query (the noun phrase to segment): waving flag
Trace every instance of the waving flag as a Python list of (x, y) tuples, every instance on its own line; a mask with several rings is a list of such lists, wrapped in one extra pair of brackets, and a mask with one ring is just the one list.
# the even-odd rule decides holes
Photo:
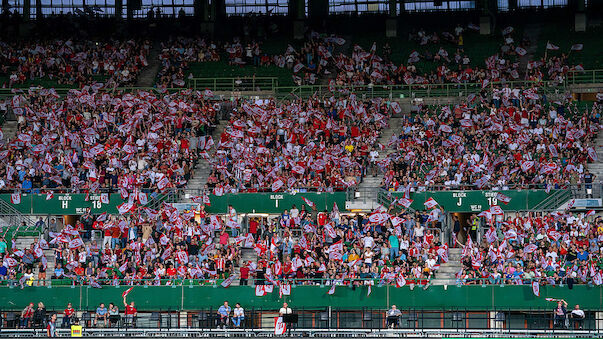
[(11, 195), (11, 203), (16, 205), (21, 203), (21, 197), (20, 193), (14, 193), (12, 194)]
[(236, 277), (237, 276), (233, 274), (223, 281), (222, 280), (221, 286), (225, 288), (228, 288), (232, 283), (235, 279)]
[(549, 42), (547, 42), (546, 49), (549, 50), (559, 50), (559, 47)]
[(54, 195), (55, 194), (51, 191), (49, 191), (48, 193), (47, 191), (46, 199), (47, 201), (53, 199)]
[(500, 206), (496, 206), (496, 205), (494, 206), (490, 206), (490, 213), (493, 215), (503, 215), (504, 213), (504, 212)]
[(291, 285), (287, 284), (281, 284), (279, 288), (279, 298), (282, 298), (284, 294), (286, 296), (292, 295), (291, 294)]
[(78, 238), (71, 240), (68, 245), (70, 249), (78, 248), (79, 247), (84, 246), (84, 244), (81, 238), (78, 237)]
[(428, 209), (434, 208), (434, 207), (438, 205), (438, 204), (431, 196), (426, 202), (425, 200), (424, 206)]
[(311, 201), (304, 197), (302, 197), (302, 199), (309, 207), (314, 208), (315, 206), (315, 204)]
[(400, 198), (399, 200), (398, 198), (398, 204), (406, 208), (409, 208), (411, 205), (413, 201), (413, 200), (408, 199), (404, 198)]
[(583, 44), (575, 44), (571, 46), (571, 51), (582, 51), (583, 49)]
[(532, 290), (535, 296), (539, 297), (540, 296), (539, 283), (538, 281), (533, 281), (532, 284)]
[(283, 321), (283, 317), (282, 317), (278, 316), (280, 317), (275, 317), (275, 321), (274, 334), (278, 336), (283, 335), (286, 333), (287, 328), (287, 324)]
[(134, 209), (134, 204), (132, 203), (123, 203), (117, 206), (119, 214), (125, 214), (129, 212)]
[(266, 295), (266, 291), (264, 285), (256, 285), (255, 288), (255, 295), (261, 297)]
[(335, 292), (336, 285), (334, 283), (328, 291), (328, 294), (331, 295), (333, 295)]
[(125, 290), (122, 294), (122, 298), (126, 298), (129, 293), (133, 290), (133, 287), (128, 288), (130, 289)]
[(272, 184), (271, 188), (273, 192), (275, 192), (279, 190), (284, 184), (282, 180), (279, 179)]
[(586, 214), (587, 217), (590, 216), (596, 215), (594, 214), (596, 213), (595, 210), (589, 210)]
[(498, 192), (496, 196), (496, 199), (506, 205), (507, 204), (511, 201), (511, 198), (507, 196), (502, 193)]
[(402, 274), (398, 274), (400, 275), (396, 278), (396, 288), (399, 288), (405, 286), (407, 282)]

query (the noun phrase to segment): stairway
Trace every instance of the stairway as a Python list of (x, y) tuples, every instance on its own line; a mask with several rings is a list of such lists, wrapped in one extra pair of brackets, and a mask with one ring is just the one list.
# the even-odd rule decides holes
[(595, 179), (597, 182), (603, 179), (603, 130), (600, 130), (597, 137), (595, 147), (594, 145), (598, 157), (598, 161), (593, 163), (588, 164), (587, 168), (590, 172), (596, 176)]
[[(188, 182), (187, 188), (192, 190), (196, 190), (200, 191), (191, 193), (195, 195), (200, 195), (202, 189), (203, 189), (212, 170), (213, 166), (211, 162), (205, 159), (199, 159), (192, 177)], [(216, 147), (225, 128), (228, 122), (226, 121), (219, 120), (213, 131), (212, 135), (211, 135), (215, 143), (215, 147)], [(216, 152), (217, 147), (208, 152), (210, 159), (212, 159)], [(188, 199), (184, 199), (184, 201), (188, 201)]]
[[(542, 27), (537, 24), (528, 24), (525, 26), (523, 38), (530, 41), (530, 47), (526, 48), (527, 54), (519, 58), (520, 63), (519, 72), (521, 73), (525, 73), (527, 69), (528, 62), (531, 60), (535, 60), (540, 58), (535, 58), (534, 55), (536, 53)], [(514, 45), (518, 45), (521, 41), (515, 41)]]
[(15, 120), (8, 120), (4, 122), (5, 123), (1, 126), (3, 137), (4, 138), (0, 139), (0, 144), (4, 144), (7, 143), (15, 137), (17, 133), (17, 121)]
[(449, 248), (448, 263), (442, 263), (433, 282), (434, 285), (452, 285), (456, 284), (456, 274), (460, 271), (462, 267), (461, 260), (461, 248)]
[[(51, 278), (54, 273), (55, 265), (55, 257), (53, 249), (47, 249), (43, 251), (45, 256), (47, 260), (46, 281), (46, 285), (50, 285)], [(25, 250), (30, 249), (31, 245), (37, 240), (41, 238), (38, 237), (30, 236), (23, 237), (19, 237), (14, 240), (15, 246), (17, 250)], [(34, 267), (33, 271), (36, 281), (38, 277), (38, 268), (37, 263)], [(37, 281), (34, 285), (39, 283)], [(11, 249), (14, 251), (15, 249)]]
[[(385, 159), (390, 154), (397, 150), (388, 147), (391, 137), (399, 133), (401, 129), (402, 118), (395, 117), (389, 119), (388, 127), (382, 131), (378, 142), (386, 147), (384, 150), (379, 151), (378, 161)], [(368, 172), (358, 187), (358, 191), (359, 195), (356, 199), (366, 200), (374, 200), (376, 197), (374, 193), (376, 188), (379, 187), (384, 177), (383, 173), (378, 169), (375, 176)]]
[[(244, 264), (242, 263), (246, 261), (249, 262), (253, 262), (257, 263), (258, 258), (257, 254), (253, 248), (248, 248), (242, 247), (241, 250), (241, 257), (239, 262), (234, 268), (234, 274), (238, 275), (236, 279), (232, 282), (231, 286), (239, 286), (240, 284), (240, 267)], [(248, 284), (251, 285), (251, 281), (249, 281)]]
[(153, 87), (157, 75), (161, 64), (159, 59), (160, 47), (159, 41), (155, 41), (147, 57), (148, 66), (143, 69), (139, 75), (137, 80), (136, 87)]

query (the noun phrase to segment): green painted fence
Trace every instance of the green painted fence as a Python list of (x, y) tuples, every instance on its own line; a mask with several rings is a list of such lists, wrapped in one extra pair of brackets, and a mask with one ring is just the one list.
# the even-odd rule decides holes
[[(484, 191), (435, 191), (411, 193), (410, 199), (413, 200), (411, 207), (416, 210), (425, 210), (424, 202), (432, 197), (445, 211), (452, 212), (480, 212), (489, 209), (489, 206), (498, 205), (504, 210), (512, 211), (525, 210), (531, 210), (555, 191), (548, 193), (544, 190), (513, 190), (499, 191), (503, 194), (512, 199), (506, 206), (496, 198), (498, 191)], [(391, 192), (392, 197), (402, 197), (404, 192)]]
[[(302, 196), (315, 203), (318, 211), (331, 210), (336, 202), (339, 209), (344, 211), (345, 207), (346, 193), (342, 192), (321, 193), (311, 192), (294, 194), (288, 193), (250, 193), (228, 194), (221, 196), (210, 196), (211, 205), (205, 209), (211, 213), (227, 213), (228, 204), (232, 204), (239, 213), (282, 213), (284, 209), (290, 209), (294, 203), (300, 210), (303, 204), (307, 206), (302, 199)], [(90, 194), (87, 202), (84, 194), (55, 194), (52, 199), (46, 201), (46, 194), (22, 194), (20, 204), (11, 204), (11, 194), (0, 194), (0, 199), (5, 200), (23, 214), (46, 215), (75, 215), (84, 214), (87, 208), (91, 208), (93, 214), (106, 212), (110, 214), (118, 214), (117, 206), (124, 202), (119, 194), (111, 194), (109, 204), (101, 204), (100, 194)]]
[[(367, 297), (367, 287), (337, 287), (334, 295), (328, 295), (329, 286), (299, 286), (291, 288), (291, 295), (280, 300), (278, 289), (264, 297), (255, 297), (255, 288), (248, 286), (233, 286), (228, 288), (205, 286), (136, 286), (128, 296), (128, 301), (134, 301), (140, 311), (161, 310), (195, 310), (218, 307), (226, 300), (233, 304), (239, 302), (246, 308), (278, 309), (285, 300), (293, 307), (319, 310), (329, 306), (344, 309), (378, 308), (385, 309), (394, 304), (401, 308), (442, 309), (464, 308), (474, 310), (508, 309), (523, 310), (538, 308), (553, 308), (554, 303), (545, 301), (545, 297), (564, 298), (570, 305), (579, 304), (586, 310), (600, 310), (603, 304), (603, 288), (584, 285), (575, 285), (571, 290), (566, 286), (541, 286), (539, 298), (535, 296), (530, 285), (486, 286), (432, 286), (425, 290), (419, 286), (411, 290), (409, 286), (398, 288), (391, 286), (378, 287), (373, 286), (371, 295)], [(43, 301), (48, 309), (63, 309), (68, 302), (72, 302), (76, 308), (93, 310), (102, 302), (123, 305), (121, 294), (128, 286), (96, 288), (85, 286), (73, 287), (26, 287), (25, 289), (4, 287), (0, 288), (0, 310), (21, 310), (27, 303)]]
[[(304, 205), (308, 208), (302, 197), (312, 201), (316, 206), (318, 211), (331, 211), (335, 202), (340, 210), (345, 210), (346, 192), (332, 192), (326, 193), (310, 192), (308, 193), (249, 193), (227, 194), (220, 196), (210, 196), (211, 205), (205, 209), (211, 213), (226, 213), (228, 205), (232, 205), (239, 213), (280, 213), (285, 209), (290, 209), (294, 204), (300, 209)], [(441, 191), (412, 193), (411, 198), (413, 202), (411, 207), (417, 210), (423, 210), (425, 201), (431, 197), (435, 199), (447, 212), (479, 212), (487, 209), (492, 205), (500, 205), (503, 210), (531, 210), (555, 191), (547, 193), (543, 190), (510, 190), (501, 192), (512, 199), (506, 206), (496, 199), (497, 191)], [(83, 214), (87, 208), (91, 208), (92, 213), (103, 213), (118, 214), (117, 206), (124, 202), (119, 194), (111, 194), (109, 204), (101, 203), (100, 194), (90, 194), (87, 202), (84, 194), (56, 194), (51, 200), (46, 200), (46, 194), (22, 194), (21, 203), (13, 206), (20, 212), (24, 214), (45, 215), (74, 215)], [(0, 198), (10, 203), (10, 194), (0, 194)], [(401, 197), (403, 192), (391, 192), (392, 197)]]
[(294, 194), (288, 193), (248, 193), (228, 194), (221, 196), (210, 196), (211, 206), (205, 209), (211, 213), (226, 213), (229, 204), (233, 205), (238, 213), (281, 213), (286, 209), (290, 209), (294, 203), (299, 210), (305, 205), (306, 209), (310, 209), (301, 197), (304, 197), (315, 204), (318, 211), (331, 210), (335, 202), (341, 211), (345, 210), (346, 192), (334, 192), (324, 193), (312, 192)]
[(46, 201), (46, 194), (22, 194), (20, 204), (11, 204), (11, 194), (0, 194), (0, 199), (4, 200), (10, 204), (22, 214), (47, 215), (80, 215), (85, 213), (87, 208), (90, 208), (93, 214), (107, 212), (111, 214), (118, 214), (117, 206), (124, 202), (119, 194), (110, 194), (108, 204), (101, 203), (101, 194), (90, 194), (87, 202), (85, 194), (55, 194), (52, 199)]

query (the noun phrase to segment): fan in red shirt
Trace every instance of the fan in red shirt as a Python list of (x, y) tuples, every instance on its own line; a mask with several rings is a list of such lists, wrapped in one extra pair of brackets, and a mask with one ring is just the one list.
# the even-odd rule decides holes
[(135, 304), (132, 300), (129, 305), (126, 301), (126, 297), (124, 295), (123, 304), (124, 302), (126, 320), (126, 324), (131, 324), (134, 328), (136, 325), (137, 309), (135, 308)]
[(71, 325), (71, 322), (75, 313), (75, 308), (74, 310), (71, 303), (68, 303), (67, 307), (64, 311), (64, 315), (62, 323), (62, 327), (67, 327)]

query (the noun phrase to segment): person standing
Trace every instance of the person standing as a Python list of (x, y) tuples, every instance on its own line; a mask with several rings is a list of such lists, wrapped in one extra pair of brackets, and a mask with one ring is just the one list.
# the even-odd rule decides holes
[(137, 310), (133, 301), (129, 304), (127, 304), (125, 296), (123, 300), (123, 301), (125, 309), (125, 313), (126, 321), (127, 324), (131, 324), (132, 327), (136, 327), (136, 324)]
[(292, 314), (292, 309), (288, 307), (288, 303), (285, 302), (284, 301), (282, 309), (281, 307), (279, 311), (279, 316), (288, 315), (288, 314)]
[(570, 314), (573, 325), (574, 323), (574, 328), (577, 326), (579, 330), (583, 329), (583, 323), (585, 318), (585, 314), (583, 310), (581, 310), (579, 305), (577, 304)]
[(562, 299), (557, 302), (557, 306), (554, 311), (554, 327), (565, 327), (565, 323), (567, 312), (567, 302)]
[(47, 336), (50, 337), (56, 337), (56, 323), (57, 317), (56, 313), (54, 314), (52, 314), (50, 320), (47, 325)]

